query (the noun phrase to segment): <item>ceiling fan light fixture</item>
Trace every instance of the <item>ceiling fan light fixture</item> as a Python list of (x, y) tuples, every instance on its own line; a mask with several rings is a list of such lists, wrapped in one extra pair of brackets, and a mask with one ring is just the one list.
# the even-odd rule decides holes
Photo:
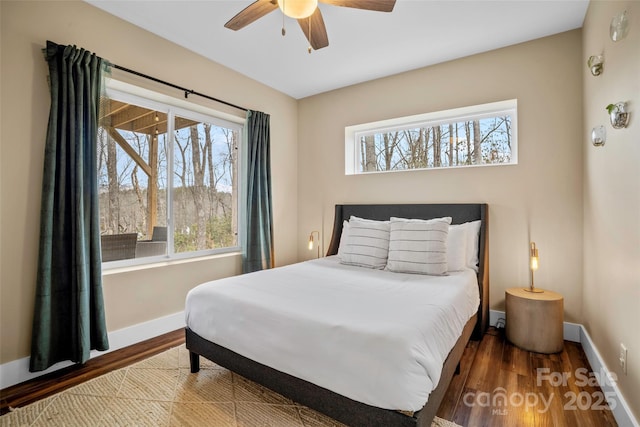
[(283, 14), (294, 19), (303, 19), (308, 17), (312, 15), (316, 9), (318, 4), (318, 0), (278, 0), (278, 5), (281, 10)]

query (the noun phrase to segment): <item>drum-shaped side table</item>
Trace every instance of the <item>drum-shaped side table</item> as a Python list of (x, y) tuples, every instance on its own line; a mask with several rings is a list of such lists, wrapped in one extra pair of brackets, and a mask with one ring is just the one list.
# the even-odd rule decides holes
[(554, 353), (562, 351), (563, 347), (563, 296), (558, 293), (546, 290), (536, 293), (529, 292), (522, 288), (508, 288), (505, 293), (506, 315), (506, 336), (508, 340), (520, 348), (537, 353)]

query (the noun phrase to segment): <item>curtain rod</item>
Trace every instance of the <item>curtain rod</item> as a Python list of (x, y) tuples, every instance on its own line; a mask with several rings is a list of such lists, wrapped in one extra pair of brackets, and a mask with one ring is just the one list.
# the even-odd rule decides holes
[(166, 85), (179, 90), (183, 91), (186, 99), (190, 95), (196, 95), (237, 109), (242, 110), (246, 112), (249, 109), (228, 102), (214, 97), (191, 90), (148, 75), (114, 64), (110, 64), (111, 67), (133, 74), (137, 76), (141, 77)]

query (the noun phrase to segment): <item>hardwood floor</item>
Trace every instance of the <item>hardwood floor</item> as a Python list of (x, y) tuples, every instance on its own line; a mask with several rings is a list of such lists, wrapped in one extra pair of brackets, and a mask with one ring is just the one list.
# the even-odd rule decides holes
[[(463, 355), (460, 374), (453, 377), (437, 416), (468, 427), (531, 426), (596, 426), (600, 427), (617, 425), (605, 402), (600, 401), (601, 392), (599, 387), (592, 385), (594, 377), (588, 377), (590, 367), (580, 344), (565, 341), (565, 347), (561, 353), (549, 355), (528, 352), (515, 347), (505, 339), (503, 330), (491, 328), (481, 341), (469, 343)], [(184, 340), (184, 330), (178, 330), (161, 336), (93, 359), (81, 366), (74, 366), (0, 391), (1, 404), (0, 408), (2, 415), (14, 408), (26, 405), (113, 370), (123, 367), (182, 344)], [(561, 382), (563, 374), (569, 378)]]
[(437, 416), (464, 426), (479, 427), (483, 426), (498, 427), (504, 426), (579, 427), (588, 426), (601, 427), (617, 425), (599, 387), (593, 385), (595, 378), (589, 375), (591, 369), (580, 343), (565, 341), (563, 352), (547, 355), (521, 350), (506, 340), (503, 329), (490, 328), (480, 342), (471, 341), (465, 350), (461, 363), (461, 373), (453, 378), (438, 412)]

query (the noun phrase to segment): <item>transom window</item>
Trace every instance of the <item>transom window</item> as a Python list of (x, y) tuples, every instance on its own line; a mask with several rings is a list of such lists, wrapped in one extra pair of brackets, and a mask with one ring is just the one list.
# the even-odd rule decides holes
[(215, 111), (119, 83), (112, 83), (117, 89), (108, 87), (107, 96), (101, 107), (101, 124), (98, 134), (97, 165), (102, 253), (103, 261), (115, 266), (152, 262), (168, 258), (179, 258), (239, 250), (239, 157), (243, 118), (225, 117)]
[(345, 173), (349, 174), (457, 167), (508, 164), (517, 164), (517, 100), (506, 101), (382, 121), (353, 126), (345, 127)]

